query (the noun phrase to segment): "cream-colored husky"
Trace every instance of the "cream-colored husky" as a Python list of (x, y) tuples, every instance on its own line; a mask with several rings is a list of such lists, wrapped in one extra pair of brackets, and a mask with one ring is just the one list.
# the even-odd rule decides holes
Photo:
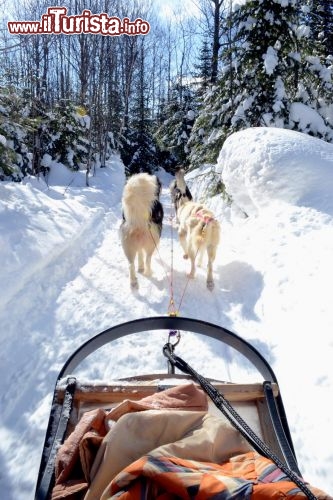
[(159, 243), (162, 229), (163, 213), (163, 208), (159, 200), (161, 188), (161, 184), (159, 180), (155, 175), (151, 175), (147, 173), (135, 174), (129, 178), (124, 188), (122, 199), (123, 219), (120, 229), (121, 243), (129, 264), (130, 285), (134, 288), (138, 288), (138, 283), (135, 268), (135, 259), (138, 258), (138, 271), (148, 276), (152, 275), (151, 266), (151, 259), (153, 254)]
[(196, 268), (196, 260), (198, 256), (198, 264), (201, 266), (205, 249), (206, 251), (208, 260), (207, 265), (207, 272), (206, 283), (209, 290), (214, 289), (213, 268), (213, 263), (215, 259), (217, 250), (220, 240), (220, 224), (211, 211), (202, 204), (192, 201), (187, 200), (186, 197), (182, 197), (179, 202), (177, 212), (177, 217), (179, 221), (179, 225), (178, 232), (181, 245), (184, 251), (184, 258), (189, 258), (191, 262), (191, 268), (188, 276), (194, 279)]

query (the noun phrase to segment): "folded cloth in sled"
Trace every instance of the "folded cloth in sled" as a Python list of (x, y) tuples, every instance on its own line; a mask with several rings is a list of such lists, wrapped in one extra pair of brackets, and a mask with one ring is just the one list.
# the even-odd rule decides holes
[[(158, 500), (193, 499), (199, 500), (214, 499), (233, 500), (237, 499), (248, 500), (273, 500), (286, 498), (299, 500), (306, 497), (277, 467), (271, 460), (261, 456), (255, 452), (248, 452), (231, 458), (226, 462), (220, 465), (214, 463), (193, 461), (170, 456), (160, 456), (155, 452), (134, 462), (118, 475), (112, 482), (101, 498), (101, 500), (143, 500), (154, 499)], [(327, 500), (332, 498), (319, 490), (312, 487), (310, 489), (319, 500)]]
[[(306, 498), (303, 492), (282, 473), (274, 463), (254, 452), (250, 445), (222, 414), (218, 417), (207, 412), (207, 397), (194, 383), (172, 388), (137, 401), (125, 400), (109, 412), (99, 409), (85, 414), (59, 451), (56, 463), (56, 483), (52, 495), (53, 500), (60, 498), (94, 500), (116, 498), (123, 500), (156, 498), (166, 500), (174, 498), (207, 499), (222, 495), (224, 500), (239, 498), (245, 499), (284, 498)], [(319, 490), (312, 489), (319, 500), (333, 499)]]
[[(128, 414), (120, 418), (104, 439), (104, 448), (102, 461), (84, 500), (119, 498), (122, 500), (153, 499), (167, 500), (180, 498), (202, 500), (221, 497), (225, 500), (245, 499), (253, 500), (287, 498), (305, 498), (304, 493), (270, 460), (253, 451), (250, 445), (222, 414), (218, 417), (205, 412), (163, 411), (150, 410), (145, 412)], [(323, 492), (313, 489), (318, 499), (327, 500), (331, 498)], [(142, 456), (136, 459), (142, 451)], [(119, 470), (122, 465), (124, 470)]]
[[(90, 481), (90, 477), (95, 475), (104, 452), (105, 443), (102, 443), (105, 435), (120, 417), (129, 413), (153, 409), (168, 409), (174, 411), (178, 410), (191, 411), (207, 411), (208, 407), (207, 396), (198, 386), (191, 382), (165, 390), (143, 398), (137, 401), (126, 399), (108, 412), (101, 408), (92, 410), (85, 413), (77, 424), (74, 430), (59, 449), (57, 454), (55, 466), (55, 485), (52, 492), (52, 499), (71, 497), (77, 493), (87, 491)], [(120, 465), (116, 470), (116, 474), (133, 460), (134, 449), (129, 461), (118, 460)], [(156, 441), (151, 447), (140, 449), (135, 459), (139, 457), (157, 445)], [(127, 442), (128, 436), (126, 431), (122, 438)], [(92, 466), (94, 461), (96, 462), (92, 470)]]
[(94, 467), (98, 461), (98, 467), (87, 494), (84, 500), (95, 500), (103, 497), (103, 492), (111, 480), (123, 469), (139, 458), (155, 449), (160, 453), (198, 460), (207, 459), (220, 462), (227, 459), (232, 455), (251, 450), (250, 446), (237, 430), (232, 427), (224, 417), (217, 417), (204, 412), (164, 411), (149, 410), (145, 412), (126, 414), (117, 421), (103, 441), (103, 456), (97, 455)]

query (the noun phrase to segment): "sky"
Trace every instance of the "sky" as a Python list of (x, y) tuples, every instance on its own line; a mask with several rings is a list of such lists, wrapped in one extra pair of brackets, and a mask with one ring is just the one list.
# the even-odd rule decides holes
[[(121, 248), (118, 231), (121, 219), (121, 196), (125, 180), (123, 165), (117, 156), (112, 157), (105, 168), (100, 168), (89, 179), (90, 187), (85, 186), (85, 172), (70, 172), (60, 164), (52, 163), (48, 180), (27, 177), (22, 183), (0, 182), (0, 422), (1, 500), (32, 499), (34, 492), (55, 381), (65, 361), (85, 341), (108, 328), (133, 319), (168, 314), (171, 278), (176, 306), (180, 316), (200, 319), (223, 326), (244, 338), (260, 351), (270, 364), (278, 380), (300, 468), (305, 480), (329, 493), (333, 493), (332, 462), (333, 317), (332, 296), (333, 270), (333, 145), (298, 132), (269, 128), (255, 128), (234, 134), (227, 139), (214, 167), (215, 175), (221, 177), (233, 201), (230, 207), (219, 195), (206, 202), (221, 222), (222, 236), (214, 267), (215, 289), (211, 292), (205, 287), (205, 269), (199, 269), (196, 278), (187, 282), (188, 262), (183, 259), (169, 193), (170, 176), (162, 170), (158, 173), (163, 184), (162, 198), (165, 214), (161, 241), (152, 261), (153, 277), (139, 276), (139, 290), (130, 290), (127, 263)], [(144, 373), (162, 373), (168, 371), (161, 350), (167, 339), (165, 333), (146, 332), (120, 339), (89, 357), (75, 373), (81, 381), (102, 381)], [(204, 376), (239, 382), (255, 382), (258, 376), (219, 346), (217, 341), (183, 331), (176, 352)], [(211, 167), (187, 175), (187, 180), (195, 200), (205, 198), (210, 182)]]
[(162, 18), (171, 20), (175, 22), (175, 17), (177, 18), (196, 17), (200, 15), (200, 12), (198, 6), (198, 2), (191, 0), (183, 0), (181, 3), (177, 0), (154, 0), (153, 5), (156, 10)]

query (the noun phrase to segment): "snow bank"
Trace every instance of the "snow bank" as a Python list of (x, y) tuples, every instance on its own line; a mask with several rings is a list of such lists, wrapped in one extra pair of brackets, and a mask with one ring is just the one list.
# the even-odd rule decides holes
[[(3, 292), (0, 298), (0, 306), (4, 307), (12, 298), (31, 278), (38, 270), (45, 267), (53, 260), (59, 256), (64, 255), (67, 250), (73, 246), (73, 242), (87, 239), (87, 235), (94, 232), (99, 222), (103, 223), (105, 214), (105, 206), (103, 199), (107, 202), (107, 193), (104, 188), (110, 183), (110, 191), (116, 204), (120, 202), (120, 193), (114, 193), (111, 185), (113, 177), (120, 184), (124, 183), (124, 174), (120, 172), (114, 172), (114, 168), (104, 169), (102, 178), (90, 177), (91, 188), (86, 187), (86, 177), (85, 172), (74, 172), (60, 164), (52, 163), (47, 185), (43, 178), (30, 177), (25, 179), (22, 183), (5, 182), (0, 184), (0, 240), (2, 265), (0, 269), (0, 280)], [(59, 220), (63, 221), (60, 226)]]
[[(299, 206), (312, 207), (327, 213), (333, 216), (333, 145), (316, 138), (312, 138), (305, 134), (284, 129), (270, 128), (250, 128), (231, 135), (226, 141), (218, 157), (217, 168), (221, 173), (223, 181), (229, 194), (242, 211), (249, 215), (255, 215), (266, 207), (279, 206), (274, 202), (284, 202)], [(323, 177), (325, 181), (323, 186)]]

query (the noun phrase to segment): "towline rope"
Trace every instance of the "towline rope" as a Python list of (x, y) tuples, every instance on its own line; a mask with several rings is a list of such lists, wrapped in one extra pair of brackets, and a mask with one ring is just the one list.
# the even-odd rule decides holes
[[(165, 264), (162, 258), (157, 244), (153, 234), (151, 230), (151, 225), (152, 224), (148, 223), (148, 227), (150, 235), (152, 239), (158, 256), (164, 272), (165, 278), (169, 284), (169, 292), (170, 296), (168, 308), (167, 312), (169, 316), (178, 316), (186, 292), (191, 279), (188, 275), (179, 301), (178, 307), (176, 307), (174, 296), (174, 230), (173, 223), (175, 216), (174, 206), (170, 217), (171, 233), (171, 246), (170, 269), (170, 274), (169, 278), (168, 275)], [(199, 249), (198, 247), (195, 258), (196, 259)]]

